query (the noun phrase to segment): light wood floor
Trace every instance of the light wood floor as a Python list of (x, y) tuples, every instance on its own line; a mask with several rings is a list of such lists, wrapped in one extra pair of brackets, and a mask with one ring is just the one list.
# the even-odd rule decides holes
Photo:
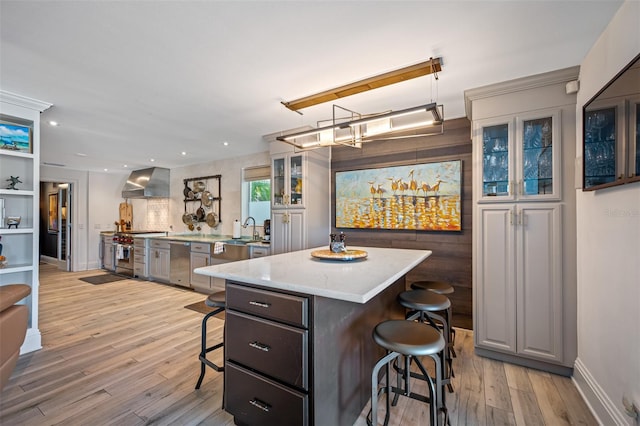
[[(203, 300), (204, 295), (160, 284), (135, 280), (127, 280), (101, 285), (86, 284), (78, 279), (98, 272), (64, 273), (44, 264), (41, 268), (40, 301), (40, 326), (43, 342), (43, 350), (21, 356), (12, 378), (0, 396), (0, 425), (145, 425), (233, 425), (233, 417), (221, 410), (222, 374), (209, 369), (200, 391), (193, 390), (199, 373), (198, 352), (201, 314), (182, 307)], [(474, 356), (472, 333), (459, 329), (456, 343), (458, 356), (454, 361), (455, 375), (455, 393), (447, 396), (452, 425), (597, 425), (569, 379)], [(392, 408), (391, 425), (428, 425), (428, 405), (402, 398), (397, 407)], [(211, 318), (211, 340), (221, 336), (223, 320)], [(355, 425), (365, 425), (366, 406)], [(422, 391), (416, 381), (414, 391)]]

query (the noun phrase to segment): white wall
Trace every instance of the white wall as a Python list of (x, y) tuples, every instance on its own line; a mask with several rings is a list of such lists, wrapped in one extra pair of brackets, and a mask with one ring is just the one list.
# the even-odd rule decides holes
[[(170, 170), (170, 199), (134, 199), (128, 200), (133, 206), (133, 228), (137, 230), (151, 230), (184, 233), (190, 232), (181, 219), (184, 211), (183, 178), (222, 174), (222, 222), (217, 228), (212, 229), (202, 222), (202, 233), (211, 234), (232, 234), (232, 224), (235, 219), (241, 220), (241, 190), (242, 168), (270, 164), (270, 154), (266, 151), (262, 153), (174, 169)], [(115, 222), (119, 217), (119, 204), (124, 201), (120, 194), (130, 172), (103, 173), (72, 170), (64, 168), (40, 166), (40, 181), (72, 183), (74, 190), (72, 204), (76, 219), (72, 223), (72, 271), (79, 271), (99, 268), (99, 232), (104, 231), (111, 231), (115, 229)], [(250, 230), (243, 230), (246, 235), (250, 235)]]
[[(640, 182), (603, 190), (587, 192), (577, 191), (577, 256), (578, 288), (578, 351), (574, 379), (603, 424), (633, 424), (631, 418), (624, 415), (621, 397), (626, 396), (640, 407)], [(582, 106), (640, 52), (640, 2), (632, 0), (625, 2), (581, 64), (580, 85), (577, 102), (576, 134), (582, 135)], [(582, 138), (578, 136), (576, 144), (578, 155), (582, 153)]]
[(99, 268), (98, 249), (100, 231), (116, 229), (114, 223), (119, 217), (118, 205), (122, 200), (121, 191), (129, 173), (101, 173), (81, 171), (55, 167), (40, 166), (40, 180), (48, 182), (65, 182), (73, 184), (72, 203), (72, 231), (71, 235), (72, 253), (72, 271), (78, 271)]
[[(241, 195), (242, 173), (243, 168), (265, 165), (270, 165), (270, 158), (269, 151), (261, 153), (184, 167), (172, 169), (170, 178), (171, 182), (171, 209), (169, 225), (174, 233), (191, 233), (181, 220), (184, 210), (183, 179), (214, 175), (220, 174), (222, 190), (221, 195), (221, 223), (214, 229), (209, 228), (205, 223), (200, 224), (202, 228), (200, 232), (206, 234), (220, 234), (231, 235), (233, 231), (233, 221), (237, 219), (242, 221), (246, 218), (241, 217)], [(199, 203), (190, 203), (189, 207), (194, 211), (199, 207)], [(251, 229), (245, 229), (243, 235), (251, 235)], [(215, 180), (210, 180), (208, 184), (213, 185)]]

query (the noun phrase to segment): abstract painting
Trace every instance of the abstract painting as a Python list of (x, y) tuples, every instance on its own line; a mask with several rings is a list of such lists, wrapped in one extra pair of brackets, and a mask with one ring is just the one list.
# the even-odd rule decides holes
[(335, 172), (335, 195), (336, 199), (335, 220), (335, 228), (368, 229), (385, 229), (431, 231), (461, 231), (461, 196), (462, 160), (454, 160), (413, 165)]

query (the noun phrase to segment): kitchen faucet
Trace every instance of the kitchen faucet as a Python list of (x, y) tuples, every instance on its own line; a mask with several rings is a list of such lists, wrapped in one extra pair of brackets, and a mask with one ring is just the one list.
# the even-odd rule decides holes
[(242, 226), (244, 227), (242, 228), (247, 228), (249, 220), (250, 218), (253, 222), (253, 240), (258, 240), (260, 239), (258, 234), (256, 230), (256, 223), (254, 218), (250, 216), (246, 218)]

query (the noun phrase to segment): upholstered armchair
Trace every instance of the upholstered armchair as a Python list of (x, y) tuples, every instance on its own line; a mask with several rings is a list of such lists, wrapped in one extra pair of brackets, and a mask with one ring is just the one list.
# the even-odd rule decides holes
[(20, 348), (25, 338), (29, 314), (27, 306), (23, 305), (16, 305), (16, 303), (29, 295), (31, 291), (30, 286), (23, 284), (12, 284), (10, 285), (0, 286), (0, 392), (8, 381), (16, 365), (20, 352)]

